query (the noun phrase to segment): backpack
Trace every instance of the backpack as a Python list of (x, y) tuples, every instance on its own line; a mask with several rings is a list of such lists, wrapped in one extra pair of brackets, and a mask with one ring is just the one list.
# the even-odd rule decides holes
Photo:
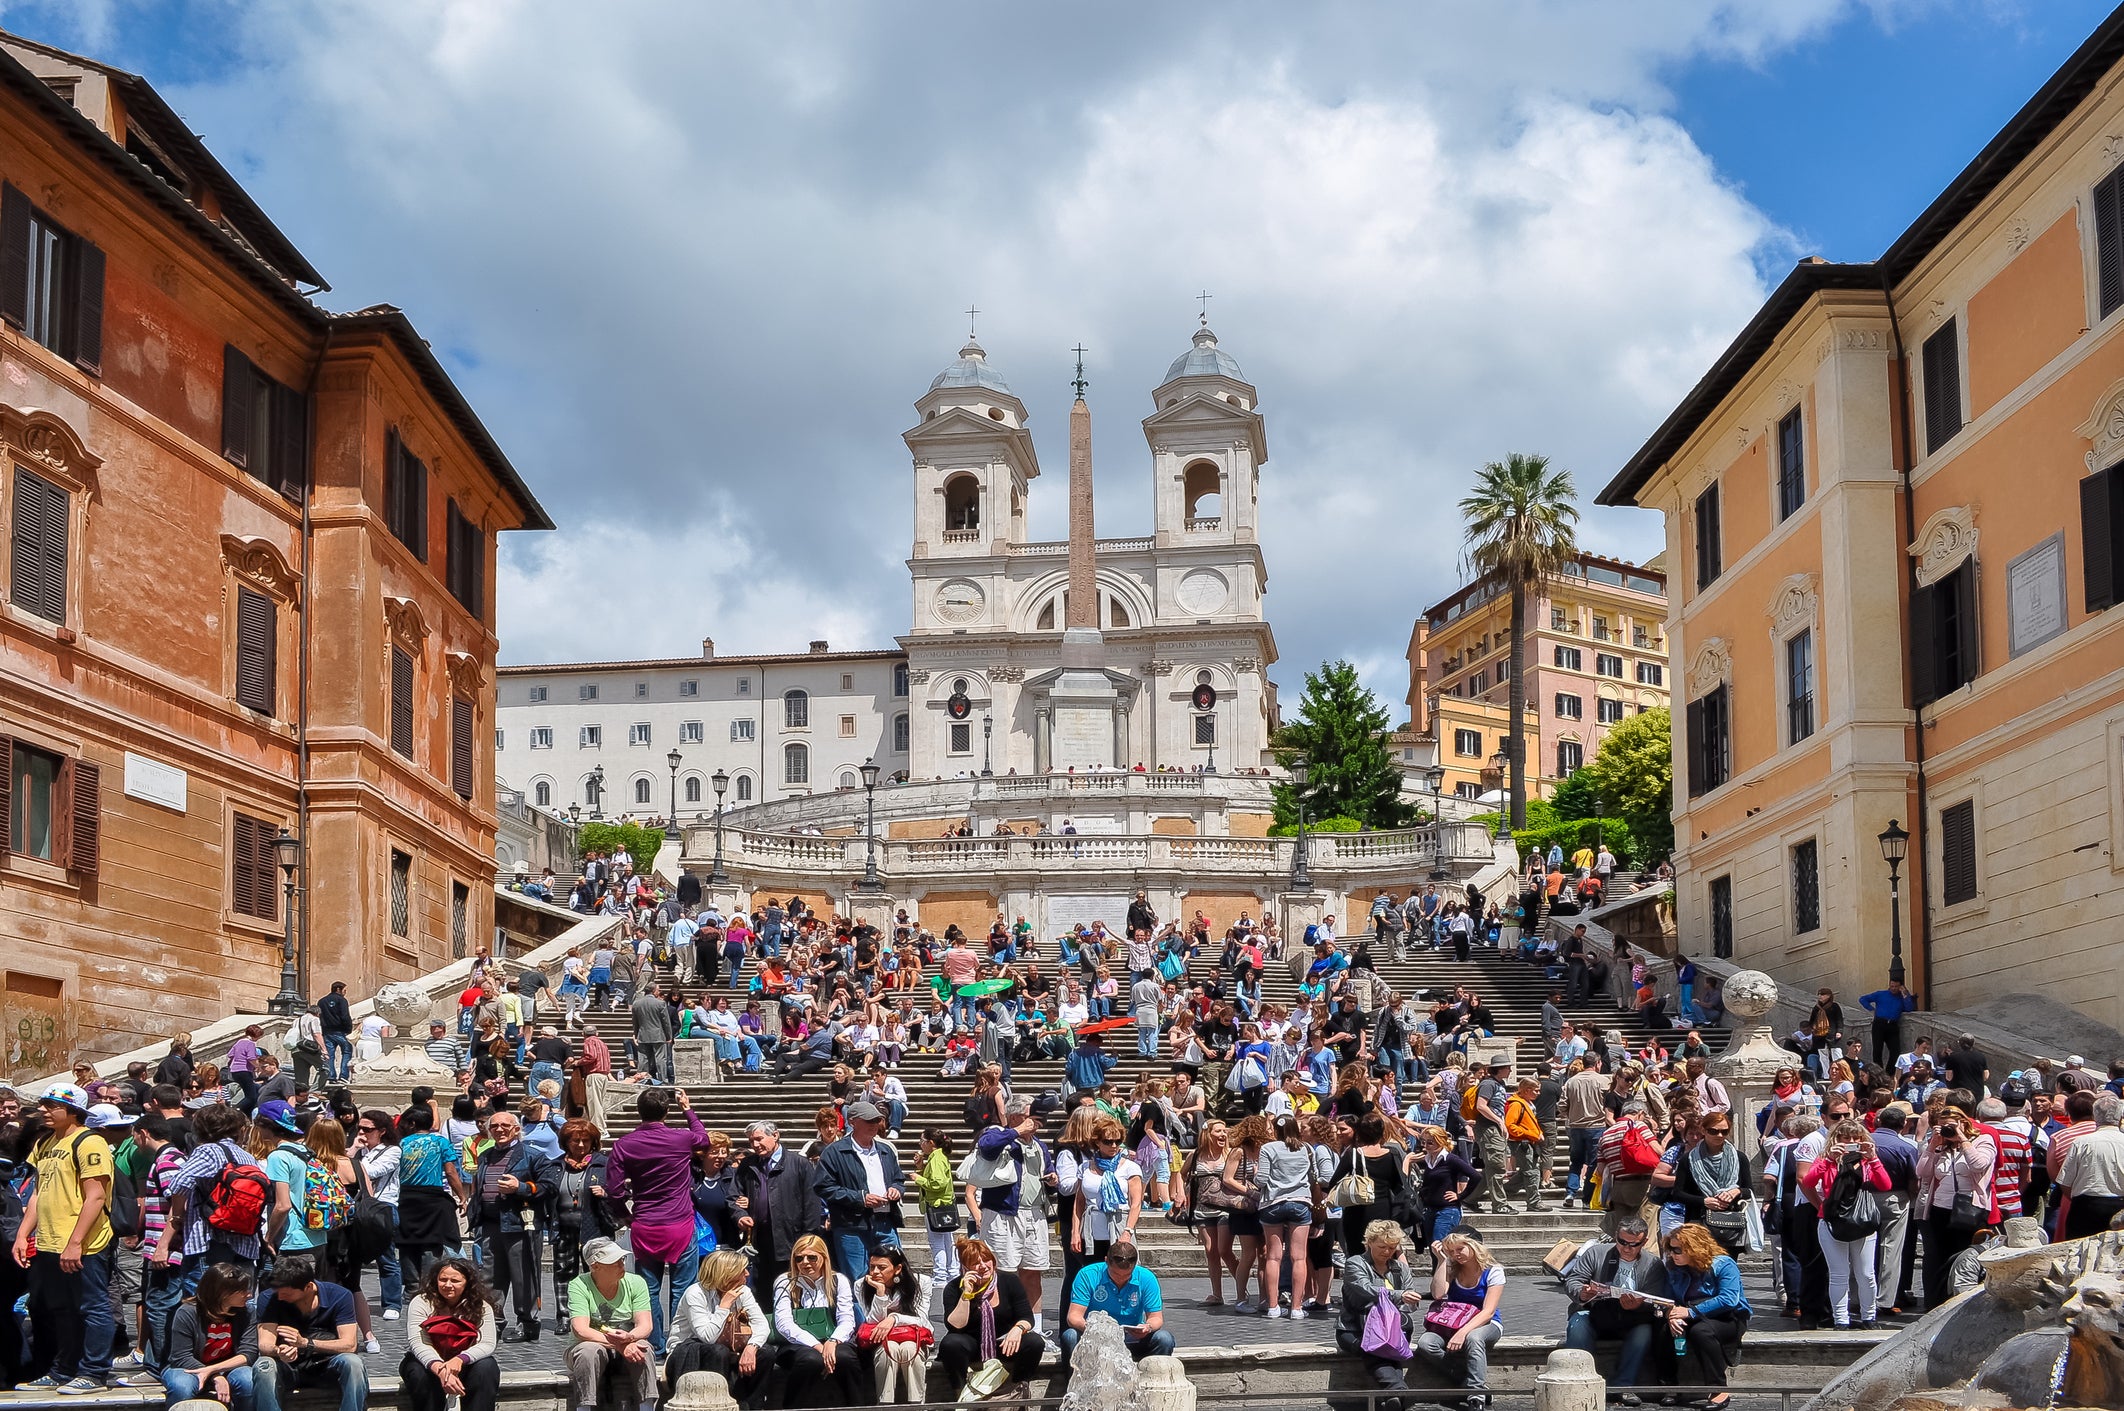
[(1874, 1191), (1863, 1180), (1862, 1163), (1848, 1162), (1841, 1166), (1832, 1184), (1823, 1208), (1823, 1216), (1833, 1237), (1843, 1241), (1856, 1241), (1878, 1232), (1882, 1222), (1879, 1202)]
[(271, 1204), (272, 1183), (262, 1168), (246, 1154), (221, 1143), (229, 1158), (217, 1173), (206, 1193), (206, 1223), (209, 1228), (245, 1237), (257, 1237)]
[(305, 1147), (285, 1142), (280, 1150), (303, 1157), (304, 1162), (303, 1183), (303, 1214), (305, 1230), (326, 1233), (344, 1227), (352, 1216), (351, 1202), (346, 1190), (333, 1170)]
[(1460, 1100), (1460, 1115), (1463, 1123), (1473, 1123), (1476, 1118), (1476, 1107), (1479, 1085), (1473, 1081), (1466, 1081), (1463, 1085)]
[(19, 1167), (4, 1158), (0, 1158), (0, 1246), (11, 1247), (20, 1230), (24, 1207), (20, 1186), (26, 1184), (30, 1169), (26, 1162)]
[(1626, 1127), (1617, 1158), (1619, 1174), (1626, 1176), (1648, 1175), (1655, 1171), (1661, 1159), (1660, 1150), (1643, 1127), (1632, 1124)]
[(123, 1238), (140, 1236), (144, 1227), (141, 1206), (139, 1182), (127, 1165), (114, 1154), (112, 1165), (113, 1175), (106, 1213), (114, 1235)]

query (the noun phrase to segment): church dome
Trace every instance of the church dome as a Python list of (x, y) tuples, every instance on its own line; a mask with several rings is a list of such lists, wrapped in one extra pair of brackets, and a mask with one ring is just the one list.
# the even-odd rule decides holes
[(986, 362), (985, 351), (977, 341), (970, 338), (959, 352), (957, 360), (936, 376), (928, 390), (934, 392), (942, 389), (964, 387), (981, 387), (1013, 395), (1009, 386)]
[(1231, 356), (1220, 349), (1215, 334), (1205, 325), (1195, 332), (1191, 350), (1176, 359), (1170, 366), (1165, 380), (1169, 382), (1183, 377), (1198, 376), (1222, 376), (1237, 381), (1245, 381), (1239, 366)]

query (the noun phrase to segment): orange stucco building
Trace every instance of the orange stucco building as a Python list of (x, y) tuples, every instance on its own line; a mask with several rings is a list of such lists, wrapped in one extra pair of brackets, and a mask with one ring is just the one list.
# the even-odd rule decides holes
[(407, 319), (391, 307), (329, 315), (305, 295), (321, 278), (143, 80), (12, 36), (0, 36), (0, 514), (10, 541), (0, 567), (0, 969), (8, 1075), (39, 1074), (262, 1003), (278, 988), (285, 909), (273, 840), (283, 827), (304, 840), (296, 912), (313, 994), (337, 978), (363, 996), (382, 981), (427, 971), (491, 933), (493, 861), (493, 553), (497, 531), (552, 525)]
[(1878, 837), (1894, 819), (1913, 834), (1903, 874), (1902, 932), (1911, 980), (1934, 1008), (1962, 1007), (2012, 992), (2036, 992), (2118, 1027), (2124, 1020), (2124, 508), (2124, 10), (2112, 16), (1876, 262), (1799, 264), (1682, 404), (1604, 490), (1601, 502), (1657, 508), (1666, 518), (1676, 710), (1677, 895), (1683, 944), (1757, 966), (1805, 989), (1826, 983), (1847, 994), (1880, 987), (1891, 964), (1890, 877)]

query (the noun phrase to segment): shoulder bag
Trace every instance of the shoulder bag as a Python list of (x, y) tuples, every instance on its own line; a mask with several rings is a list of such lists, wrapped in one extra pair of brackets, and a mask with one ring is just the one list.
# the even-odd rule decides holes
[(1369, 1173), (1368, 1160), (1353, 1146), (1350, 1150), (1351, 1170), (1334, 1183), (1327, 1195), (1327, 1204), (1347, 1209), (1351, 1207), (1368, 1207), (1374, 1203), (1376, 1191), (1374, 1179)]

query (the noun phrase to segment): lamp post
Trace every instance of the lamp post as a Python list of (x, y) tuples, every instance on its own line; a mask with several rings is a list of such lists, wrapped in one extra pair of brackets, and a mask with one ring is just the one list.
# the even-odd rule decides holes
[(295, 941), (295, 874), (299, 864), (302, 840), (282, 826), (273, 842), (277, 862), (283, 873), (284, 910), (283, 960), (279, 991), (269, 1000), (269, 1012), (283, 1017), (292, 1018), (303, 1013), (307, 1006), (298, 986)]
[(604, 785), (604, 767), (600, 764), (594, 768), (588, 782), (591, 789), (591, 816), (593, 820), (601, 820), (603, 816), (601, 804)]
[(1447, 878), (1447, 870), (1443, 867), (1442, 800), (1442, 788), (1446, 771), (1442, 765), (1431, 765), (1422, 770), (1423, 780), (1434, 800), (1433, 817), (1433, 864), (1428, 874), (1428, 880), (1435, 883)]
[(1899, 984), (1904, 982), (1905, 974), (1901, 951), (1899, 869), (1907, 854), (1910, 833), (1901, 828), (1897, 820), (1892, 819), (1886, 829), (1878, 835), (1883, 857), (1890, 869), (1891, 905), (1891, 957), (1889, 969), (1889, 982)]
[(982, 777), (992, 777), (991, 744), (993, 729), (992, 715), (984, 714), (983, 723), (984, 756), (982, 773)]
[(580, 804), (571, 804), (567, 810), (571, 825), (579, 825), (582, 811)]
[(719, 884), (729, 881), (723, 862), (723, 800), (731, 777), (719, 767), (712, 776), (710, 782), (716, 798), (715, 825), (715, 852), (710, 881)]
[(1297, 805), (1297, 831), (1293, 857), (1291, 882), (1294, 891), (1311, 891), (1311, 881), (1307, 867), (1307, 841), (1305, 829), (1305, 805), (1303, 795), (1309, 776), (1309, 762), (1304, 755), (1294, 757), (1289, 767), (1294, 786), (1294, 795)]
[(877, 867), (874, 803), (874, 793), (881, 770), (872, 759), (867, 759), (859, 768), (866, 797), (866, 860), (864, 873), (857, 890), (869, 893), (881, 892), (883, 887)]
[(665, 836), (674, 839), (680, 836), (677, 821), (677, 774), (682, 762), (682, 755), (675, 747), (667, 755), (667, 761), (670, 771), (670, 809)]

